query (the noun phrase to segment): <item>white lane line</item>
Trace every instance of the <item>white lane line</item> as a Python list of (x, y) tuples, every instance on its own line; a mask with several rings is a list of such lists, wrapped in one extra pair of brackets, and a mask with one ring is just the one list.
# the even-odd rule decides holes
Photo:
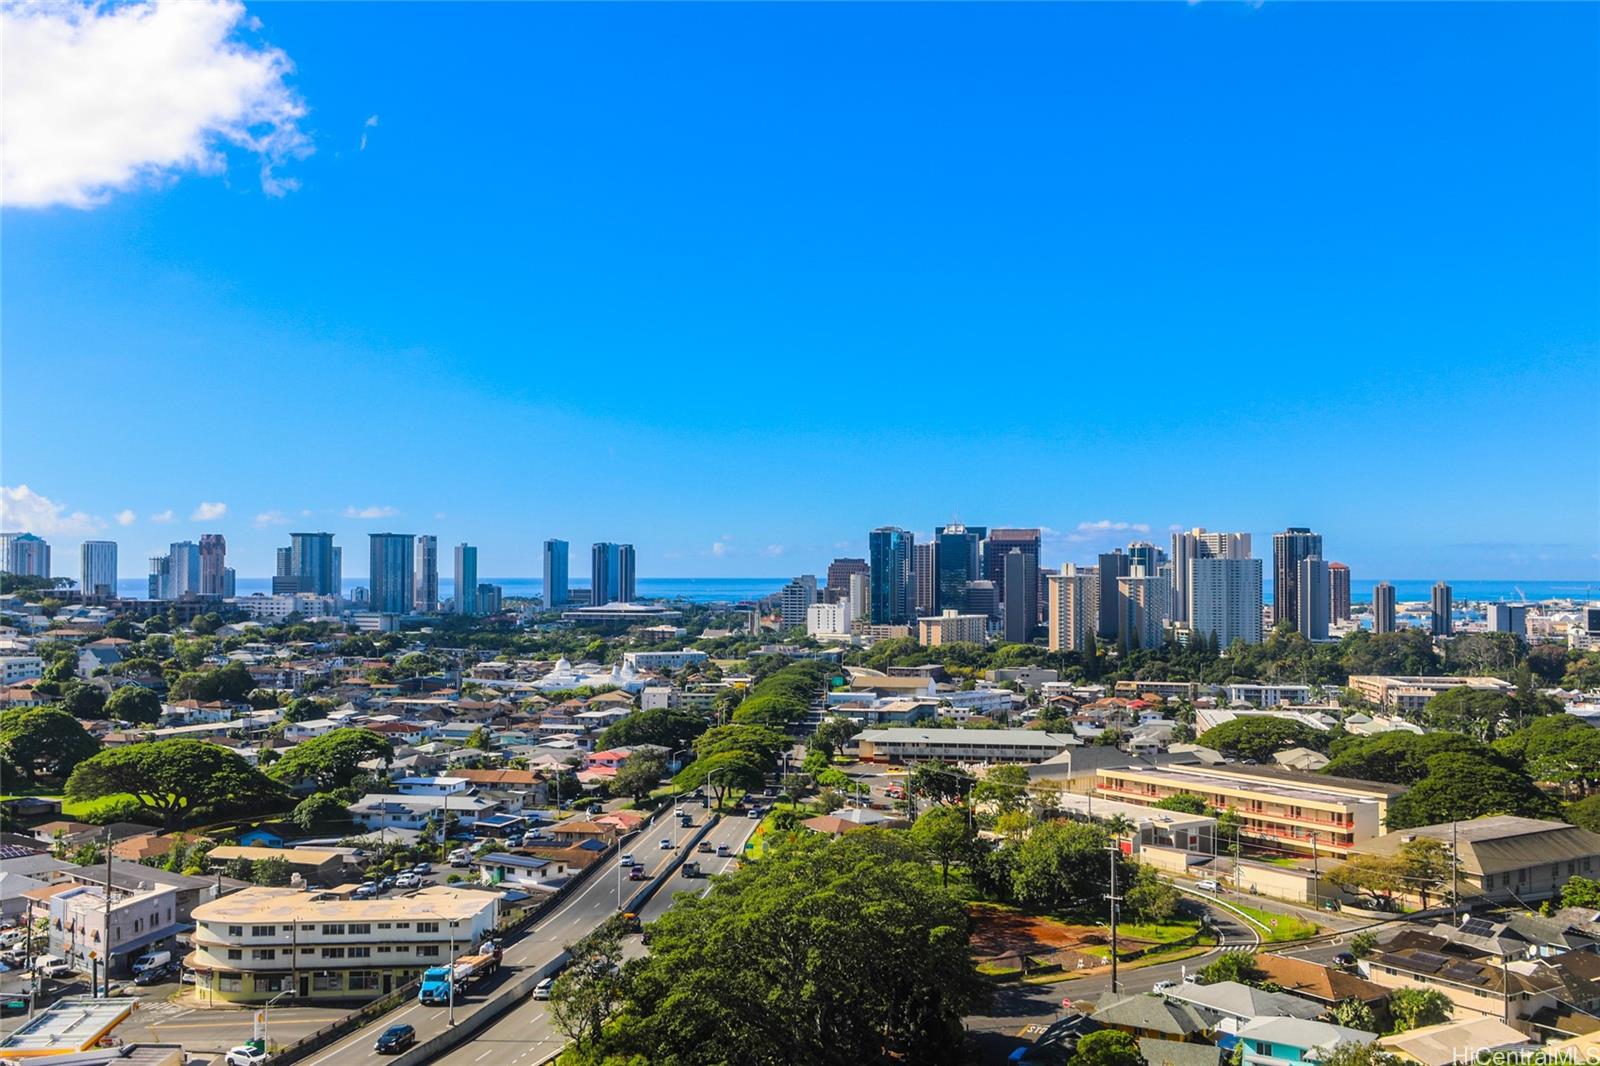
[(492, 1048), (487, 1050), (472, 1061), (478, 1062), (495, 1053), (495, 1049)]

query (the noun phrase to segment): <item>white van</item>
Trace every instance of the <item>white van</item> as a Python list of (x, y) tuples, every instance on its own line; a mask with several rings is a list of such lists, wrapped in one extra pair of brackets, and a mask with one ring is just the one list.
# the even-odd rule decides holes
[(50, 978), (60, 978), (70, 975), (73, 971), (72, 965), (64, 958), (52, 955), (45, 955), (35, 958), (33, 966), (34, 972)]
[(169, 950), (155, 950), (147, 952), (136, 959), (132, 966), (135, 974), (147, 969), (159, 968), (170, 964), (173, 956)]

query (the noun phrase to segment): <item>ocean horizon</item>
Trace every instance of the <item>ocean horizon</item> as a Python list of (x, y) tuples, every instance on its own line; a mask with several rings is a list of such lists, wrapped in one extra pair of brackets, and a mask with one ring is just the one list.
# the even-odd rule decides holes
[[(763, 599), (777, 594), (790, 578), (663, 577), (637, 579), (637, 593), (640, 600), (677, 600), (696, 603), (738, 602)], [(1449, 581), (1455, 602), (1541, 602), (1555, 600), (1600, 600), (1600, 580), (1573, 580), (1542, 581), (1480, 580)], [(542, 597), (542, 577), (482, 577), (480, 582), (499, 585), (507, 598)], [(1429, 601), (1435, 579), (1393, 579), (1397, 602)], [(241, 577), (236, 579), (237, 596), (271, 592), (271, 578)], [(145, 598), (148, 583), (142, 579), (120, 578), (117, 592), (127, 598)], [(1352, 580), (1352, 603), (1371, 603), (1373, 587), (1379, 582)], [(440, 575), (439, 594), (442, 600), (454, 596), (453, 579)], [(366, 587), (366, 579), (346, 578), (342, 585), (347, 596), (356, 588)], [(1271, 600), (1272, 582), (1264, 582), (1264, 599)], [(571, 592), (588, 591), (589, 585), (570, 585)]]

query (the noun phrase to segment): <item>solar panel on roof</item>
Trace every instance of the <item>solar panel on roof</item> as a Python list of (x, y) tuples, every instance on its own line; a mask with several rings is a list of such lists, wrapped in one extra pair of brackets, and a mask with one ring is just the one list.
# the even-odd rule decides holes
[(1410, 960), (1420, 969), (1424, 969), (1430, 972), (1437, 971), (1443, 967), (1450, 961), (1444, 956), (1435, 953), (1424, 951), (1416, 951), (1410, 954)]
[(1443, 971), (1442, 976), (1458, 980), (1471, 982), (1479, 979), (1483, 972), (1482, 967), (1471, 964), (1458, 962), (1452, 964)]
[(1494, 935), (1494, 925), (1484, 919), (1470, 917), (1463, 920), (1460, 929), (1470, 935), (1489, 937)]

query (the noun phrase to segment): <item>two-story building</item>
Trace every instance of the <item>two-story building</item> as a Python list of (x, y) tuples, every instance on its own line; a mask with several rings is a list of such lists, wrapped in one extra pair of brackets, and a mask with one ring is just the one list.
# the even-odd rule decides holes
[(79, 885), (59, 891), (48, 898), (50, 952), (69, 960), (77, 971), (90, 975), (96, 966), (109, 965), (112, 976), (126, 976), (133, 960), (146, 951), (173, 947), (182, 926), (177, 907), (176, 892), (170, 887), (143, 887), (131, 891), (117, 888), (114, 876), (109, 909), (104, 885)]
[(434, 886), (401, 896), (364, 900), (290, 888), (251, 887), (195, 909), (194, 949), (186, 964), (195, 971), (197, 993), (204, 1001), (260, 1004), (289, 991), (300, 1001), (372, 1000), (420, 976), (421, 971), (470, 951), (494, 931), (499, 919), (499, 894), (483, 890)]

